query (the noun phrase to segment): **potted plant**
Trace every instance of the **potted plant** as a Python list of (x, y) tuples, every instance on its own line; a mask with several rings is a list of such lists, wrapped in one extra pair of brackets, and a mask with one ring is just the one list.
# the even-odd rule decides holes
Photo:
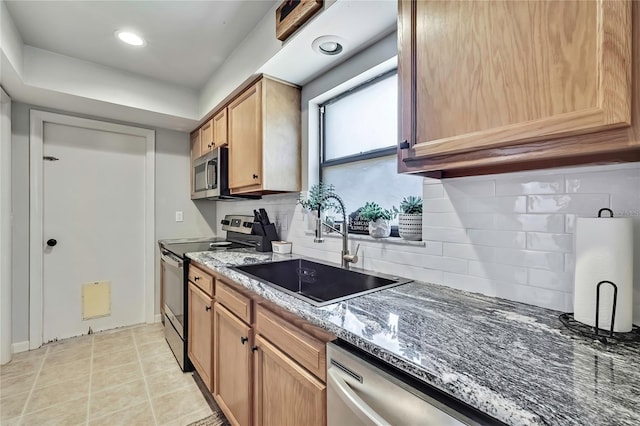
[(360, 213), (360, 217), (369, 222), (369, 235), (374, 238), (384, 238), (389, 236), (391, 231), (390, 220), (394, 218), (397, 214), (398, 210), (394, 207), (390, 210), (381, 208), (381, 206), (374, 202), (367, 202), (364, 207), (361, 208)]
[(315, 222), (318, 216), (318, 211), (324, 212), (335, 208), (335, 204), (331, 199), (327, 200), (327, 196), (334, 193), (335, 189), (334, 185), (321, 182), (313, 185), (309, 190), (306, 199), (300, 194), (297, 201), (307, 213), (307, 226), (309, 230), (315, 229)]
[(401, 212), (398, 217), (399, 225), (399, 233), (402, 238), (406, 240), (420, 241), (422, 237), (422, 198), (414, 196), (409, 196), (404, 198), (400, 204), (400, 208)]

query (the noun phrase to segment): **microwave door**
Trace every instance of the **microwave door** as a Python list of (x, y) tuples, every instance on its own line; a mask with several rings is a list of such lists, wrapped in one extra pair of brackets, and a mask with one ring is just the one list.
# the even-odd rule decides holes
[(208, 186), (207, 178), (208, 180), (207, 173), (207, 162), (202, 162), (202, 163), (194, 165), (194, 183), (193, 181), (194, 188), (194, 192), (199, 192), (207, 190)]

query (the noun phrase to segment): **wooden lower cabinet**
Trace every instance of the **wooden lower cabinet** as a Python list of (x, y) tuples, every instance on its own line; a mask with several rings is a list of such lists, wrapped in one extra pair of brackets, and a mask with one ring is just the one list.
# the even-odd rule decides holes
[(213, 321), (213, 299), (192, 283), (189, 283), (188, 296), (188, 354), (189, 358), (205, 384), (210, 391), (213, 389), (212, 375)]
[(254, 385), (254, 426), (284, 426), (291, 425), (320, 426), (326, 425), (326, 385), (304, 369), (292, 359), (258, 334), (255, 340), (257, 349), (254, 355), (254, 366), (255, 370)]
[(251, 328), (220, 304), (215, 302), (214, 313), (214, 397), (232, 425), (247, 426), (251, 425), (251, 401), (252, 391), (251, 387), (252, 371), (252, 353), (251, 349), (253, 341)]

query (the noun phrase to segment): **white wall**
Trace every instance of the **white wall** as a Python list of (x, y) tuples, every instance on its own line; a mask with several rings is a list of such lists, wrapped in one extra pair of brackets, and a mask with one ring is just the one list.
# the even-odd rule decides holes
[[(187, 133), (163, 129), (156, 129), (156, 160), (155, 175), (156, 221), (155, 240), (166, 238), (210, 236), (214, 234), (215, 224), (215, 203), (206, 201), (195, 203), (189, 199), (189, 162), (190, 156), (189, 137)], [(13, 289), (12, 301), (13, 343), (28, 341), (29, 319), (29, 149), (29, 109), (35, 109), (61, 113), (66, 112), (20, 103), (13, 102), (12, 107), (12, 203), (14, 214), (12, 255), (13, 253)], [(156, 252), (156, 313), (159, 313), (159, 254)], [(184, 211), (184, 222), (175, 222), (175, 210)], [(134, 123), (119, 122), (121, 124), (138, 125)], [(86, 118), (102, 119), (98, 117), (82, 116)]]

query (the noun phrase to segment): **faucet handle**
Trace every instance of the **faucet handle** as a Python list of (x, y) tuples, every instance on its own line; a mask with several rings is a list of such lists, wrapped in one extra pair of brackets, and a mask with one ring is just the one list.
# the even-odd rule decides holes
[(351, 263), (357, 263), (359, 259), (357, 255), (360, 245), (361, 244), (358, 244), (355, 252), (353, 255), (347, 254), (343, 256), (343, 258), (346, 262)]

